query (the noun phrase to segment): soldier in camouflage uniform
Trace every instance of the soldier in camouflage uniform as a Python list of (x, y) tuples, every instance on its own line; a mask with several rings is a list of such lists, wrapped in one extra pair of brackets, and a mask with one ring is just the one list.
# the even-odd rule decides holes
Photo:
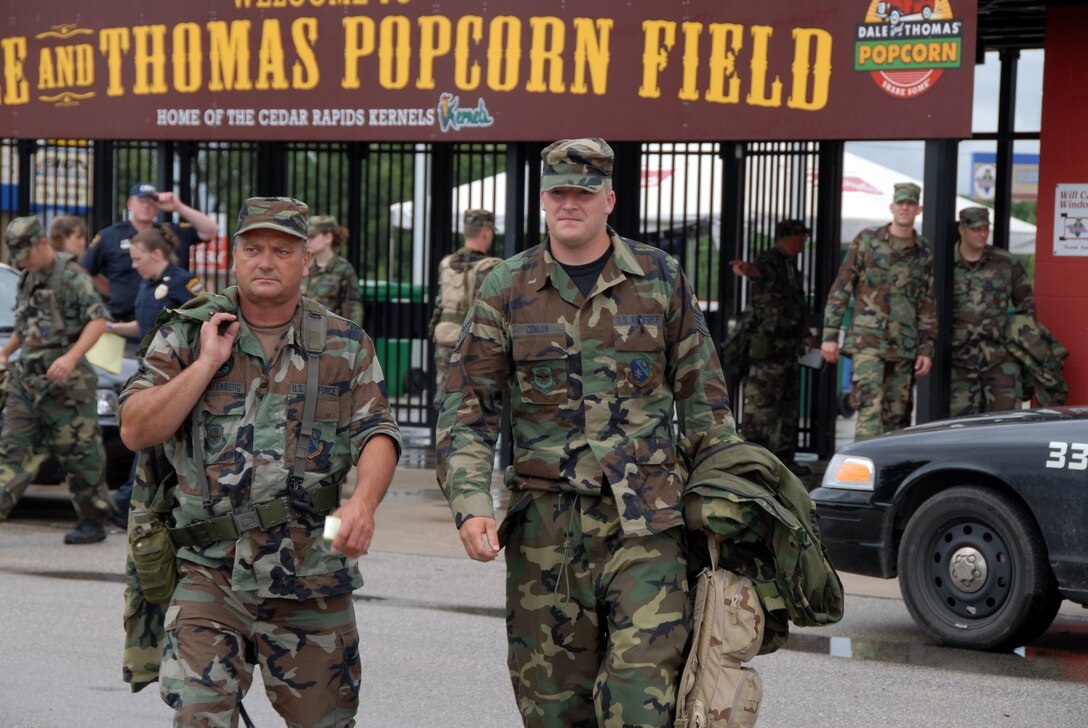
[(815, 343), (808, 326), (804, 286), (795, 262), (810, 232), (801, 220), (787, 219), (776, 224), (774, 247), (760, 254), (754, 264), (740, 260), (730, 261), (733, 272), (753, 280), (751, 297), (746, 311), (749, 367), (744, 387), (744, 415), (742, 433), (747, 440), (766, 447), (797, 475), (808, 475), (810, 469), (794, 461), (800, 412), (800, 365), (797, 358), (803, 352), (806, 342), (810, 347)]
[[(120, 413), (123, 440), (134, 450), (161, 443), (178, 474), (170, 534), (177, 551), (179, 581), (165, 615), (165, 641), (160, 672), (162, 698), (176, 711), (175, 725), (237, 726), (240, 700), (251, 684), (253, 659), (261, 668), (267, 694), (288, 725), (352, 726), (357, 709), (360, 677), (359, 638), (350, 593), (363, 582), (352, 559), (366, 553), (374, 530), (374, 512), (390, 482), (400, 447), (399, 431), (385, 399), (383, 376), (371, 341), (356, 324), (331, 315), (298, 293), (310, 256), (306, 250), (307, 206), (290, 198), (251, 198), (242, 205), (233, 250), (238, 287), (194, 299), (162, 325), (147, 351), (140, 371), (122, 394)], [(310, 369), (318, 371), (312, 433), (300, 439)], [(343, 524), (330, 546), (321, 542), (327, 512), (333, 511)], [(358, 464), (353, 496), (337, 508), (340, 488), (351, 466)], [(303, 320), (315, 317), (326, 326), (324, 342)], [(294, 480), (296, 458), (307, 458), (299, 483)]]
[[(0, 438), (0, 521), (5, 520), (49, 454), (56, 456), (65, 470), (73, 503), (79, 518), (77, 529), (65, 535), (65, 544), (86, 544), (106, 539), (103, 520), (113, 511), (104, 480), (104, 451), (97, 423), (96, 374), (84, 356), (106, 329), (108, 313), (89, 276), (76, 264), (70, 254), (57, 252), (50, 244), (36, 216), (16, 218), (7, 228), (7, 243), (12, 263), (23, 271), (16, 300), (14, 333), (0, 352), (0, 365), (10, 366), (11, 376)], [(8, 364), (17, 349), (21, 357)]]
[(951, 416), (1015, 409), (1021, 401), (1019, 390), (1020, 368), (1016, 359), (1010, 355), (1007, 346), (1010, 305), (1018, 315), (1034, 316), (1034, 305), (1031, 284), (1023, 267), (1011, 254), (987, 244), (990, 231), (989, 210), (983, 206), (963, 209), (959, 216), (959, 242), (954, 251), (954, 271), (951, 398)]
[(363, 306), (357, 273), (349, 261), (337, 254), (339, 250), (348, 237), (347, 230), (339, 226), (335, 218), (331, 216), (312, 216), (309, 221), (307, 248), (311, 255), (311, 261), (307, 276), (303, 281), (302, 288), (303, 295), (320, 303), (334, 313), (359, 325), (363, 326)]
[(435, 346), (436, 382), (434, 403), (440, 408), (445, 392), (445, 386), (452, 349), (460, 333), (465, 316), (487, 275), (502, 259), (488, 255), (495, 236), (495, 218), (491, 211), (479, 209), (465, 210), (463, 221), (464, 246), (441, 260), (438, 269), (439, 290), (430, 323), (428, 333)]
[[(508, 665), (518, 705), (526, 726), (671, 725), (678, 676), (690, 630), (684, 520), (681, 501), (683, 464), (708, 447), (738, 440), (721, 367), (690, 284), (674, 259), (661, 250), (618, 237), (605, 222), (616, 201), (611, 186), (613, 152), (601, 138), (556, 141), (542, 152), (541, 200), (549, 230), (547, 241), (499, 264), (483, 283), (452, 356), (447, 390), (438, 419), (437, 474), (470, 558), (490, 562), (506, 546)], [(510, 397), (514, 460), (505, 477), (513, 501), (501, 528), (496, 527), (490, 488), (502, 400)]]
[(890, 208), (894, 219), (886, 226), (863, 229), (852, 242), (828, 296), (824, 317), (822, 355), (830, 364), (838, 361), (840, 329), (849, 301), (854, 298), (854, 317), (842, 351), (853, 358), (851, 399), (857, 412), (856, 440), (868, 439), (910, 424), (912, 411), (914, 378), (930, 373), (936, 330), (935, 295), (933, 285), (933, 256), (928, 242), (912, 228), (920, 210), (920, 188), (912, 183), (897, 183)]

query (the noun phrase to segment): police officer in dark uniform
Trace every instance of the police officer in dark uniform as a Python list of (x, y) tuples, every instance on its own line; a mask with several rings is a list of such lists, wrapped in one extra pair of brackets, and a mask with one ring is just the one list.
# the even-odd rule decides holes
[[(135, 320), (120, 323), (108, 322), (107, 330), (132, 338), (143, 338), (154, 328), (157, 317), (166, 308), (176, 308), (204, 290), (199, 278), (172, 262), (177, 241), (170, 228), (154, 228), (135, 235), (130, 242), (131, 267), (142, 280), (135, 301)], [(137, 465), (135, 459), (128, 480), (118, 490), (114, 498), (115, 512), (109, 516), (112, 523), (122, 529), (127, 528), (127, 517)]]
[(179, 243), (175, 252), (178, 265), (186, 270), (189, 265), (189, 250), (191, 245), (213, 239), (218, 233), (218, 226), (210, 217), (182, 203), (170, 192), (159, 192), (151, 183), (141, 182), (131, 188), (127, 204), (128, 220), (116, 223), (102, 230), (97, 234), (81, 260), (82, 267), (93, 276), (99, 292), (106, 297), (111, 317), (116, 321), (132, 321), (135, 314), (135, 300), (142, 280), (133, 268), (129, 250), (133, 236), (157, 226), (154, 219), (160, 211), (177, 212), (184, 222), (166, 224), (176, 235)]
[(110, 323), (107, 330), (126, 336), (144, 338), (154, 327), (156, 318), (165, 309), (178, 307), (204, 290), (200, 279), (174, 262), (174, 251), (178, 241), (169, 228), (147, 230), (131, 238), (129, 250), (133, 269), (142, 280), (134, 302), (134, 320), (130, 322)]

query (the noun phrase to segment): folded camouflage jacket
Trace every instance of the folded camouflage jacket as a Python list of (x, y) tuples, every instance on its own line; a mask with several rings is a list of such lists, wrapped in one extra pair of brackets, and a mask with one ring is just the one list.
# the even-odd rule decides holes
[(1021, 364), (1025, 399), (1030, 399), (1033, 395), (1040, 406), (1061, 406), (1068, 396), (1068, 386), (1063, 377), (1064, 360), (1068, 357), (1068, 351), (1048, 330), (1031, 315), (1017, 314), (1010, 320), (1007, 332), (1007, 345), (1009, 353)]
[(723, 538), (720, 566), (752, 578), (768, 615), (761, 655), (783, 646), (788, 638), (788, 621), (798, 626), (814, 626), (838, 622), (843, 615), (844, 597), (842, 584), (821, 542), (812, 501), (803, 485), (778, 459), (762, 447), (746, 442), (729, 442), (704, 452), (693, 464), (684, 493), (684, 512), (687, 528), (705, 530)]

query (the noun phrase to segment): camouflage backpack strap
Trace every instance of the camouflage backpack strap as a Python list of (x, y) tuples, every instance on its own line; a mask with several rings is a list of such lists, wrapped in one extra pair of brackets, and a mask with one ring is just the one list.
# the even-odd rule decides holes
[(488, 256), (477, 262), (466, 270), (466, 275), (471, 271), (471, 277), (466, 280), (466, 290), (468, 291), (467, 302), (465, 313), (477, 297), (479, 286), (489, 273), (501, 262), (501, 258)]
[(59, 251), (55, 253), (56, 259), (46, 286), (53, 292), (53, 302), (51, 314), (54, 325), (58, 331), (64, 331), (68, 334), (71, 344), (75, 342), (82, 330), (82, 323), (71, 331), (67, 331), (62, 309), (63, 307), (61, 299), (64, 289), (62, 280), (64, 271), (68, 263), (73, 261), (75, 257), (68, 253)]
[(314, 513), (310, 496), (303, 487), (303, 477), (307, 460), (307, 453), (312, 435), (319, 381), (319, 364), (327, 336), (327, 312), (324, 307), (311, 300), (304, 297), (302, 308), (302, 340), (307, 358), (307, 378), (302, 420), (296, 444), (292, 474), (287, 488), (297, 509)]

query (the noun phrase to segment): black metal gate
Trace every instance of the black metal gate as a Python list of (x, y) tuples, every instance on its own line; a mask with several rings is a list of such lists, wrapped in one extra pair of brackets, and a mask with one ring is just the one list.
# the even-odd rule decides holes
[[(193, 250), (191, 266), (212, 291), (231, 284), (231, 239), (241, 201), (255, 194), (289, 194), (308, 203), (313, 214), (332, 214), (350, 233), (343, 253), (353, 263), (362, 281), (366, 329), (375, 342), (398, 420), (416, 444), (430, 444), (433, 431), (433, 346), (425, 336), (437, 283), (437, 261), (461, 245), (459, 212), (475, 206), (493, 210), (497, 217), (496, 254), (508, 255), (539, 242), (542, 226), (538, 202), (539, 144), (287, 143), (0, 140), (3, 225), (15, 214), (38, 212), (47, 226), (57, 214), (83, 215), (92, 232), (123, 217), (129, 187), (139, 181), (151, 181), (216, 220), (221, 236)], [(728, 264), (735, 256), (750, 260), (773, 244), (774, 223), (788, 216), (805, 220), (816, 232), (800, 259), (813, 325), (818, 324), (828, 284), (837, 264), (837, 229), (831, 213), (839, 198), (817, 184), (822, 177), (835, 183), (834, 163), (841, 144), (791, 143), (662, 143), (617, 145), (617, 207), (613, 214), (616, 228), (678, 256), (692, 282), (719, 345), (748, 302), (749, 284), (734, 279)], [(826, 454), (833, 418), (822, 412), (832, 380), (803, 371), (799, 450)], [(738, 417), (743, 419), (742, 397), (733, 392)]]

